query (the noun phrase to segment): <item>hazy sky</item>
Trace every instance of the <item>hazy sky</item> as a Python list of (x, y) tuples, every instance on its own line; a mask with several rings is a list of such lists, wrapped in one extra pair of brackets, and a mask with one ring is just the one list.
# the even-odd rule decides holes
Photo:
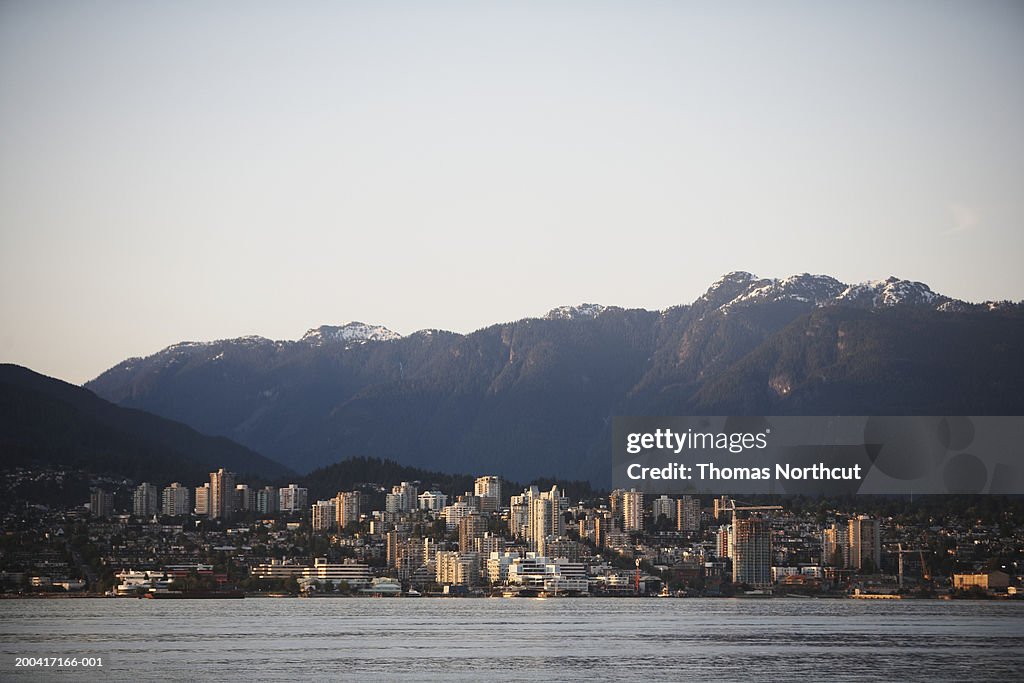
[(895, 275), (926, 282), (939, 292), (970, 300), (1024, 298), (1024, 2), (958, 2), (429, 2), (0, 2), (0, 357), (73, 382), (84, 382), (128, 356), (150, 354), (171, 343), (255, 334), (293, 340), (311, 327), (360, 319), (406, 333), (430, 326), (465, 331), (583, 301), (654, 309), (691, 301), (725, 271), (740, 269), (775, 278), (809, 270), (853, 282)]

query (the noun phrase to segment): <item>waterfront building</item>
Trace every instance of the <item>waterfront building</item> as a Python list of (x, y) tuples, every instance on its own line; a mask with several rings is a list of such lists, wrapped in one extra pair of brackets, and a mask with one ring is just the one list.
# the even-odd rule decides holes
[(539, 553), (528, 552), (524, 557), (511, 557), (506, 566), (506, 583), (551, 592), (587, 592), (589, 583), (586, 564), (562, 559), (551, 559)]
[(149, 517), (156, 514), (159, 504), (157, 488), (155, 485), (143, 482), (134, 489), (133, 494), (133, 515), (140, 517)]
[(508, 577), (508, 567), (514, 560), (520, 557), (519, 551), (496, 551), (488, 554), (484, 569), (484, 577), (487, 583), (492, 585), (499, 584), (506, 584)]
[(307, 568), (307, 565), (297, 564), (290, 560), (281, 560), (275, 559), (270, 562), (258, 564), (250, 569), (250, 574), (253, 578), (261, 580), (276, 580), (287, 579), (291, 577), (301, 577), (303, 573)]
[(251, 577), (261, 580), (277, 580), (295, 577), (302, 586), (307, 586), (316, 581), (322, 585), (328, 582), (337, 585), (343, 582), (356, 589), (368, 586), (372, 578), (369, 565), (352, 561), (346, 561), (339, 563), (329, 563), (326, 558), (316, 558), (312, 566), (299, 564), (289, 561), (273, 560), (269, 563), (263, 563), (251, 568)]
[(986, 591), (990, 590), (1001, 589), (1005, 590), (1009, 585), (1009, 574), (999, 571), (992, 571), (983, 573), (975, 573), (953, 574), (953, 588), (956, 590), (967, 590), (973, 587), (976, 587)]
[(372, 576), (368, 565), (351, 561), (346, 561), (339, 563), (329, 563), (326, 558), (316, 558), (313, 567), (307, 567), (303, 568), (301, 584), (307, 584), (317, 581), (322, 585), (327, 582), (337, 585), (346, 582), (352, 589), (360, 588), (370, 585)]
[(161, 511), (163, 515), (170, 516), (178, 516), (191, 514), (191, 510), (190, 489), (177, 482), (175, 482), (164, 488), (161, 494)]
[(683, 495), (677, 502), (677, 512), (676, 519), (678, 531), (690, 533), (694, 533), (700, 531), (701, 521), (701, 509), (699, 499), (693, 496)]
[(771, 528), (768, 519), (756, 517), (746, 519), (738, 518), (734, 519), (732, 532), (733, 538), (732, 558), (733, 564), (732, 578), (734, 583), (746, 584), (756, 589), (769, 588), (772, 584), (771, 565)]
[(479, 556), (474, 552), (467, 553), (452, 551), (437, 551), (435, 559), (435, 579), (438, 584), (447, 585), (460, 585), (467, 586), (476, 584), (479, 573)]
[(880, 544), (880, 529), (878, 520), (872, 519), (864, 514), (850, 520), (848, 526), (849, 552), (851, 567), (859, 571), (869, 568), (876, 572), (879, 570), (881, 557)]
[(823, 565), (842, 569), (850, 566), (849, 525), (842, 525), (833, 523), (830, 528), (822, 530), (821, 549), (821, 561)]

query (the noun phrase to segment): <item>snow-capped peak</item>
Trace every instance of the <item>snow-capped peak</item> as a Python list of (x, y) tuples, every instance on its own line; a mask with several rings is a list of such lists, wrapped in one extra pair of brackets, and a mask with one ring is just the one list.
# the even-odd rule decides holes
[(548, 312), (543, 318), (549, 320), (563, 319), (567, 320), (584, 319), (592, 319), (597, 317), (609, 308), (601, 304), (584, 303), (577, 306), (563, 306), (555, 308)]
[(847, 285), (830, 276), (804, 273), (781, 279), (759, 279), (747, 272), (739, 271), (725, 275), (713, 284), (697, 302), (707, 308), (728, 313), (735, 308), (760, 303), (791, 301), (818, 307), (834, 305), (850, 305), (867, 308), (882, 308), (900, 305), (922, 306), (944, 311), (963, 310), (971, 305), (935, 293), (924, 283), (900, 279), (895, 277), (853, 285)]
[(300, 340), (318, 346), (328, 342), (351, 342), (388, 341), (398, 339), (403, 336), (382, 326), (369, 325), (361, 322), (353, 321), (340, 326), (324, 325), (307, 331)]
[(893, 275), (884, 280), (870, 281), (847, 287), (837, 298), (838, 302), (860, 303), (869, 304), (873, 307), (887, 307), (901, 304), (932, 305), (938, 306), (948, 301), (948, 297), (942, 297), (934, 292), (924, 283), (900, 279)]
[(826, 275), (815, 275), (805, 273), (784, 278), (760, 281), (724, 306), (726, 308), (746, 302), (791, 300), (820, 306), (832, 301), (846, 286), (834, 278)]

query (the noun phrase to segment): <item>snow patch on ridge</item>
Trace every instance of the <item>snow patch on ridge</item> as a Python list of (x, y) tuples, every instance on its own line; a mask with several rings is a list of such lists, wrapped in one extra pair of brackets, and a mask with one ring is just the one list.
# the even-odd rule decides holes
[(358, 321), (353, 321), (341, 326), (324, 325), (307, 331), (299, 341), (308, 343), (317, 346), (330, 342), (351, 342), (388, 341), (399, 339), (403, 336), (394, 332), (383, 326), (366, 324)]
[(563, 306), (555, 308), (548, 312), (543, 319), (551, 320), (564, 319), (562, 320), (592, 319), (598, 317), (609, 308), (600, 304), (584, 303), (577, 306)]

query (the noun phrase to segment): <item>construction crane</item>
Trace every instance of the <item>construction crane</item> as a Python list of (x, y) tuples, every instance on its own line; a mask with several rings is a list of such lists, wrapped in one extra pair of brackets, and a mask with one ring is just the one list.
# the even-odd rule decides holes
[(735, 500), (729, 499), (728, 503), (724, 510), (728, 511), (731, 510), (733, 514), (733, 522), (735, 522), (737, 512), (744, 511), (764, 511), (783, 510), (783, 506), (775, 505), (749, 506), (737, 506)]
[(930, 574), (927, 565), (924, 554), (924, 550), (920, 548), (914, 549), (903, 549), (902, 543), (898, 543), (898, 585), (902, 588), (904, 581), (904, 555), (908, 553), (917, 553), (919, 556), (922, 580), (927, 581), (931, 580)]

